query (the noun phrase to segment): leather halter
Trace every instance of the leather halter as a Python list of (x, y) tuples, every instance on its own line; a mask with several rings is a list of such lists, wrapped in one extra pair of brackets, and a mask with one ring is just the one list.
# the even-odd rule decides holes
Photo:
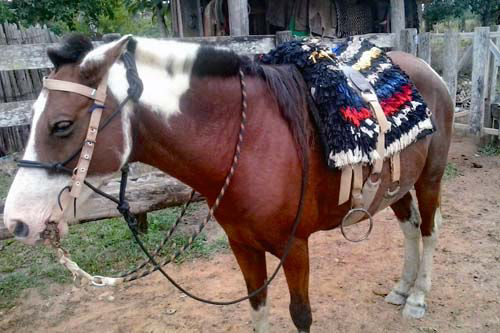
[[(43, 85), (45, 89), (52, 90), (70, 92), (79, 94), (95, 101), (91, 110), (91, 117), (89, 123), (85, 140), (81, 150), (80, 157), (76, 166), (73, 170), (72, 181), (71, 185), (70, 196), (75, 199), (79, 197), (86, 178), (91, 161), (99, 129), (102, 113), (107, 95), (107, 73), (102, 79), (97, 89), (92, 88), (72, 82), (52, 79), (45, 79)], [(63, 203), (62, 205), (63, 209), (66, 207)]]

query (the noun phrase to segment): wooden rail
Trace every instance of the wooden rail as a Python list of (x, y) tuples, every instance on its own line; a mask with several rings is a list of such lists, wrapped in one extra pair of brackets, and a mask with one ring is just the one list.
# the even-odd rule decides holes
[[(130, 177), (127, 188), (127, 198), (130, 204), (131, 210), (134, 214), (141, 214), (179, 205), (186, 203), (189, 198), (191, 189), (179, 181), (159, 171), (136, 177)], [(115, 204), (109, 200), (95, 194), (93, 194), (83, 208), (77, 210), (77, 219), (69, 224), (76, 224), (105, 219), (120, 216)], [(106, 183), (101, 189), (117, 198), (119, 191), (119, 177)], [(0, 240), (11, 238), (12, 236), (5, 227), (3, 223), (3, 203), (1, 203), (0, 226)], [(202, 200), (201, 195), (196, 195), (195, 200), (198, 201)]]

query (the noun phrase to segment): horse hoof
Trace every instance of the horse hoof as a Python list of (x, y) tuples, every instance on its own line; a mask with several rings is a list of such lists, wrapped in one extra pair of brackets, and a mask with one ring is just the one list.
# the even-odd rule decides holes
[(419, 319), (423, 317), (425, 313), (426, 308), (425, 305), (408, 303), (409, 302), (407, 302), (403, 310), (403, 316), (406, 318)]
[(385, 301), (388, 303), (395, 305), (404, 305), (406, 302), (406, 298), (407, 296), (396, 291), (392, 290), (385, 298)]

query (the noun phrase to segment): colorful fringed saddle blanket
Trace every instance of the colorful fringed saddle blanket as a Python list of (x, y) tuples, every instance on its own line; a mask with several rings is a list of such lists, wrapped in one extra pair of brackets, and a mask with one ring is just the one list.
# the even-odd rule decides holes
[(378, 98), (390, 126), (385, 138), (385, 157), (389, 157), (403, 149), (415, 141), (434, 132), (434, 127), (430, 117), (430, 112), (418, 91), (405, 73), (389, 59), (386, 53), (369, 42), (353, 38), (343, 44), (330, 48), (323, 45), (318, 40), (294, 41), (284, 43), (260, 58), (262, 64), (294, 64), (302, 74), (316, 104), (315, 120), (327, 158), (328, 164), (331, 168), (339, 168), (360, 163), (371, 164), (382, 157), (377, 153), (376, 146), (379, 129), (375, 116), (340, 68), (347, 65), (360, 72), (372, 86)]

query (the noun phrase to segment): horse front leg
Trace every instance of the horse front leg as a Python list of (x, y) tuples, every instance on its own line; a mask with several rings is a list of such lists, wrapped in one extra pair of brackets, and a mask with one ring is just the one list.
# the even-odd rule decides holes
[[(265, 252), (247, 246), (233, 241), (229, 238), (229, 243), (236, 258), (245, 280), (247, 288), (249, 294), (263, 285), (267, 278), (266, 263)], [(267, 333), (269, 330), (269, 322), (268, 318), (269, 314), (269, 306), (267, 303), (267, 288), (249, 299), (251, 305), (252, 311), (251, 313), (253, 325), (253, 329), (255, 333)]]
[[(293, 242), (290, 252), (283, 266), (290, 294), (290, 301), (289, 310), (293, 321), (299, 333), (305, 333), (310, 332), (310, 327), (312, 323), (312, 316), (308, 293), (309, 281), (309, 265), (308, 242), (307, 240), (296, 238)], [(278, 255), (281, 257), (282, 253)]]

